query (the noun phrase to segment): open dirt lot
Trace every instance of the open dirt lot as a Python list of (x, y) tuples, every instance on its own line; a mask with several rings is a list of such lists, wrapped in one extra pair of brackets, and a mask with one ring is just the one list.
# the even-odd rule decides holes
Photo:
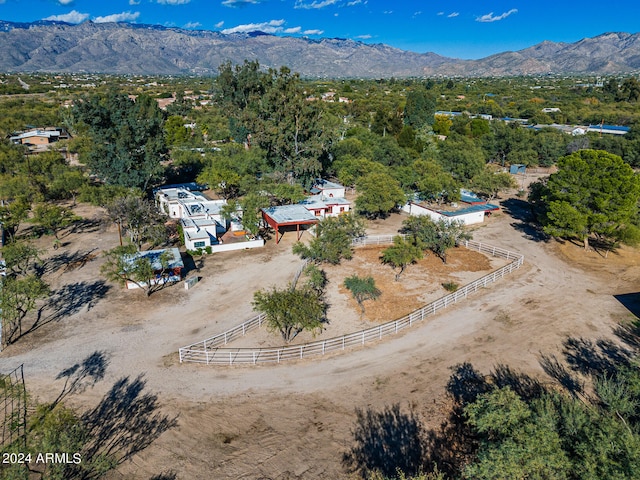
[[(146, 478), (163, 471), (174, 470), (178, 479), (293, 479), (348, 478), (341, 463), (342, 454), (350, 447), (356, 408), (382, 408), (394, 403), (414, 407), (428, 427), (440, 424), (444, 391), (451, 366), (468, 360), (484, 372), (501, 362), (534, 375), (544, 375), (539, 364), (541, 353), (557, 353), (565, 337), (610, 337), (614, 323), (630, 318), (630, 312), (613, 296), (639, 291), (640, 253), (624, 248), (605, 257), (595, 252), (586, 253), (573, 244), (541, 241), (536, 231), (524, 221), (526, 214), (519, 199), (511, 198), (503, 205), (505, 210), (474, 229), (473, 238), (525, 254), (525, 264), (521, 269), (453, 308), (390, 341), (317, 361), (311, 360), (279, 366), (225, 367), (178, 364), (177, 349), (225, 330), (252, 315), (252, 291), (262, 288), (287, 285), (300, 262), (290, 251), (296, 234), (286, 234), (278, 246), (271, 240), (264, 249), (216, 254), (206, 259), (199, 284), (187, 292), (181, 283), (149, 297), (101, 281), (101, 251), (117, 245), (117, 232), (91, 221), (63, 238), (64, 247), (44, 253), (46, 279), (52, 286), (54, 303), (42, 312), (45, 324), (0, 354), (0, 371), (6, 372), (23, 362), (28, 389), (42, 401), (55, 399), (64, 381), (55, 379), (58, 373), (98, 350), (106, 353), (109, 363), (104, 381), (69, 400), (80, 408), (92, 407), (119, 377), (145, 375), (148, 389), (157, 394), (166, 414), (179, 415), (178, 424), (109, 478)], [(376, 250), (352, 260), (357, 272), (392, 276), (375, 280), (389, 292), (408, 291), (414, 298), (404, 301), (389, 293), (388, 303), (369, 302), (364, 320), (340, 285), (347, 264), (328, 272), (331, 315), (355, 326), (379, 321), (397, 307), (399, 316), (445, 291), (439, 285), (454, 274), (441, 267), (427, 281), (414, 275), (429, 265), (411, 265), (400, 282), (394, 283), (390, 267), (375, 264)], [(451, 264), (458, 262), (477, 265), (456, 277), (461, 284), (497, 265), (481, 264), (489, 260), (452, 257)], [(396, 232), (404, 216), (396, 215), (370, 223), (369, 234)], [(77, 213), (91, 220), (99, 214), (81, 206)], [(417, 292), (411, 290), (413, 283), (425, 281)], [(40, 239), (40, 247), (47, 248), (52, 240)], [(423, 262), (436, 262), (432, 255)]]

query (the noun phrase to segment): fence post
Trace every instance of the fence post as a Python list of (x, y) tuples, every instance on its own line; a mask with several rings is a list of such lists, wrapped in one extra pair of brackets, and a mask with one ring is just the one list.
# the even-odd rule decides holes
[(303, 346), (301, 346), (300, 349), (300, 359), (304, 358), (303, 357)]
[(278, 349), (277, 352), (277, 363), (280, 363), (280, 349)]
[(326, 341), (323, 341), (322, 350), (322, 355), (326, 354), (325, 353), (325, 347)]
[(379, 326), (379, 339), (381, 339), (382, 335), (382, 328), (383, 327)]

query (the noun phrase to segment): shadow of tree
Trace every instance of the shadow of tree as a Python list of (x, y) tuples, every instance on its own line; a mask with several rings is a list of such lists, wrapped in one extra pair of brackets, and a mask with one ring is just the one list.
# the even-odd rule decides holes
[[(68, 284), (53, 292), (48, 302), (40, 308), (36, 319), (29, 329), (25, 333), (29, 333), (51, 322), (57, 321), (65, 317), (77, 313), (85, 307), (89, 310), (95, 306), (99, 300), (105, 297), (111, 287), (102, 280), (91, 282), (80, 282)], [(49, 314), (45, 316), (44, 311), (49, 311)]]
[(143, 392), (146, 383), (141, 374), (132, 381), (128, 377), (124, 377), (117, 381), (96, 407), (82, 415), (81, 420), (86, 432), (87, 440), (84, 447), (83, 458), (96, 458), (100, 456), (109, 456), (119, 465), (147, 447), (163, 433), (169, 429), (177, 426), (177, 417), (170, 417), (158, 412), (159, 407), (157, 395)]
[(94, 248), (87, 251), (78, 250), (74, 252), (64, 251), (50, 257), (36, 266), (36, 272), (40, 275), (49, 274), (55, 272), (64, 267), (65, 271), (69, 271), (78, 268), (82, 268), (88, 262), (97, 257), (97, 253), (93, 253), (98, 249)]
[(584, 379), (573, 374), (561, 363), (555, 355), (546, 355), (542, 354), (540, 360), (540, 364), (546, 374), (553, 378), (573, 396), (584, 393)]
[(175, 471), (171, 470), (172, 471), (164, 472), (160, 473), (151, 477), (150, 480), (174, 480), (177, 478), (177, 474)]
[(629, 366), (631, 362), (632, 352), (628, 350), (608, 339), (601, 339), (594, 341), (582, 338), (576, 338), (570, 337), (563, 342), (564, 349), (563, 354), (570, 368), (584, 375), (599, 377), (602, 376), (611, 376), (622, 366)]
[(448, 478), (459, 478), (463, 468), (476, 454), (478, 447), (478, 436), (468, 422), (464, 410), (466, 406), (476, 401), (478, 396), (499, 388), (509, 387), (524, 398), (532, 399), (541, 397), (547, 390), (537, 379), (516, 371), (505, 365), (497, 365), (489, 375), (483, 375), (469, 363), (464, 363), (452, 367), (453, 372), (447, 385), (447, 391), (452, 401), (447, 417), (441, 424), (439, 428), (426, 432), (425, 453), (425, 459), (424, 466), (426, 471), (434, 466)]
[(640, 319), (638, 319), (633, 322), (626, 324), (621, 324), (615, 327), (613, 331), (616, 336), (632, 349), (637, 352), (640, 351)]
[(525, 238), (537, 242), (546, 242), (551, 238), (543, 232), (541, 226), (536, 220), (529, 203), (521, 199), (510, 198), (501, 202), (501, 206), (504, 212), (513, 218), (518, 221), (511, 223), (511, 226), (518, 231), (522, 232)]
[(92, 387), (98, 382), (103, 380), (109, 361), (105, 353), (97, 350), (82, 361), (62, 371), (57, 375), (56, 380), (65, 379), (65, 383), (59, 395), (52, 405), (54, 406), (69, 395), (82, 392), (88, 387)]
[(92, 233), (100, 230), (106, 226), (105, 219), (101, 218), (83, 218), (74, 222), (69, 228), (67, 234), (74, 233)]
[(357, 419), (353, 433), (354, 439), (354, 446), (343, 455), (343, 464), (350, 473), (357, 473), (363, 478), (367, 478), (372, 472), (378, 472), (387, 478), (396, 475), (398, 469), (409, 475), (419, 472), (423, 464), (423, 448), (422, 427), (416, 415), (413, 411), (403, 414), (398, 403), (379, 412), (370, 409), (364, 410), (356, 410)]

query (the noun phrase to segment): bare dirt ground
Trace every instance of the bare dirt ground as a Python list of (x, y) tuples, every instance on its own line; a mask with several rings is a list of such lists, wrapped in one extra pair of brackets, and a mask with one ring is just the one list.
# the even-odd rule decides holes
[[(217, 254), (207, 258), (199, 274), (203, 281), (187, 292), (181, 283), (149, 297), (100, 280), (101, 251), (117, 245), (117, 232), (91, 221), (63, 238), (63, 247), (44, 254), (46, 279), (52, 286), (56, 307), (42, 311), (46, 323), (0, 354), (0, 371), (6, 372), (23, 362), (28, 389), (40, 400), (53, 400), (63, 386), (57, 374), (96, 351), (104, 351), (109, 361), (105, 380), (69, 400), (81, 409), (95, 405), (116, 379), (144, 374), (150, 391), (157, 393), (165, 413), (179, 415), (178, 424), (109, 478), (148, 478), (162, 471), (175, 470), (178, 479), (292, 479), (349, 478), (341, 463), (342, 454), (350, 447), (356, 407), (378, 409), (396, 403), (416, 409), (426, 426), (437, 426), (442, 418), (445, 385), (452, 366), (468, 360), (484, 372), (501, 363), (543, 377), (539, 361), (542, 353), (557, 353), (566, 336), (593, 338), (611, 335), (612, 326), (631, 317), (629, 311), (613, 296), (640, 291), (640, 253), (626, 247), (605, 257), (595, 252), (586, 253), (571, 243), (544, 242), (526, 222), (522, 202), (513, 197), (503, 204), (504, 210), (473, 230), (474, 238), (525, 254), (525, 265), (515, 273), (451, 309), (389, 341), (318, 361), (310, 360), (274, 367), (220, 367), (178, 364), (177, 348), (223, 331), (252, 315), (251, 300), (255, 289), (287, 285), (300, 262), (290, 251), (296, 235), (288, 232), (278, 246), (271, 239), (263, 249)], [(346, 264), (329, 273), (332, 309), (356, 323), (380, 321), (384, 303), (369, 302), (364, 320), (339, 285), (346, 272)], [(412, 310), (415, 296), (445, 293), (438, 285), (454, 274), (442, 271), (423, 284), (425, 292), (412, 292), (405, 308)], [(368, 234), (396, 232), (404, 216), (396, 215), (369, 224)], [(376, 279), (388, 292), (408, 288), (418, 265), (412, 265), (396, 288), (393, 280)], [(392, 273), (390, 267), (372, 269), (372, 261), (353, 266), (362, 273)], [(80, 206), (77, 213), (91, 220), (97, 212)], [(402, 309), (403, 301), (395, 299), (386, 309)], [(50, 248), (51, 238), (38, 239), (41, 248)], [(481, 276), (485, 266), (479, 265), (475, 274)]]

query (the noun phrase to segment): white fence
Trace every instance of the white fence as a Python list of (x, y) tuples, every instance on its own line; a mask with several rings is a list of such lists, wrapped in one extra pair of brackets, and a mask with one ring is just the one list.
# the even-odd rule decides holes
[[(284, 361), (319, 356), (372, 342), (381, 340), (385, 336), (393, 335), (456, 303), (519, 268), (524, 263), (524, 256), (501, 248), (473, 241), (461, 241), (461, 245), (480, 252), (513, 261), (503, 267), (482, 277), (475, 281), (401, 318), (367, 329), (353, 333), (320, 341), (298, 345), (266, 348), (220, 348), (232, 340), (261, 325), (265, 318), (265, 314), (260, 314), (228, 331), (205, 340), (179, 349), (180, 362), (190, 362), (231, 365), (239, 364), (278, 363)], [(358, 246), (387, 244), (392, 243), (393, 234), (373, 237), (364, 237), (354, 240), (354, 245)]]

